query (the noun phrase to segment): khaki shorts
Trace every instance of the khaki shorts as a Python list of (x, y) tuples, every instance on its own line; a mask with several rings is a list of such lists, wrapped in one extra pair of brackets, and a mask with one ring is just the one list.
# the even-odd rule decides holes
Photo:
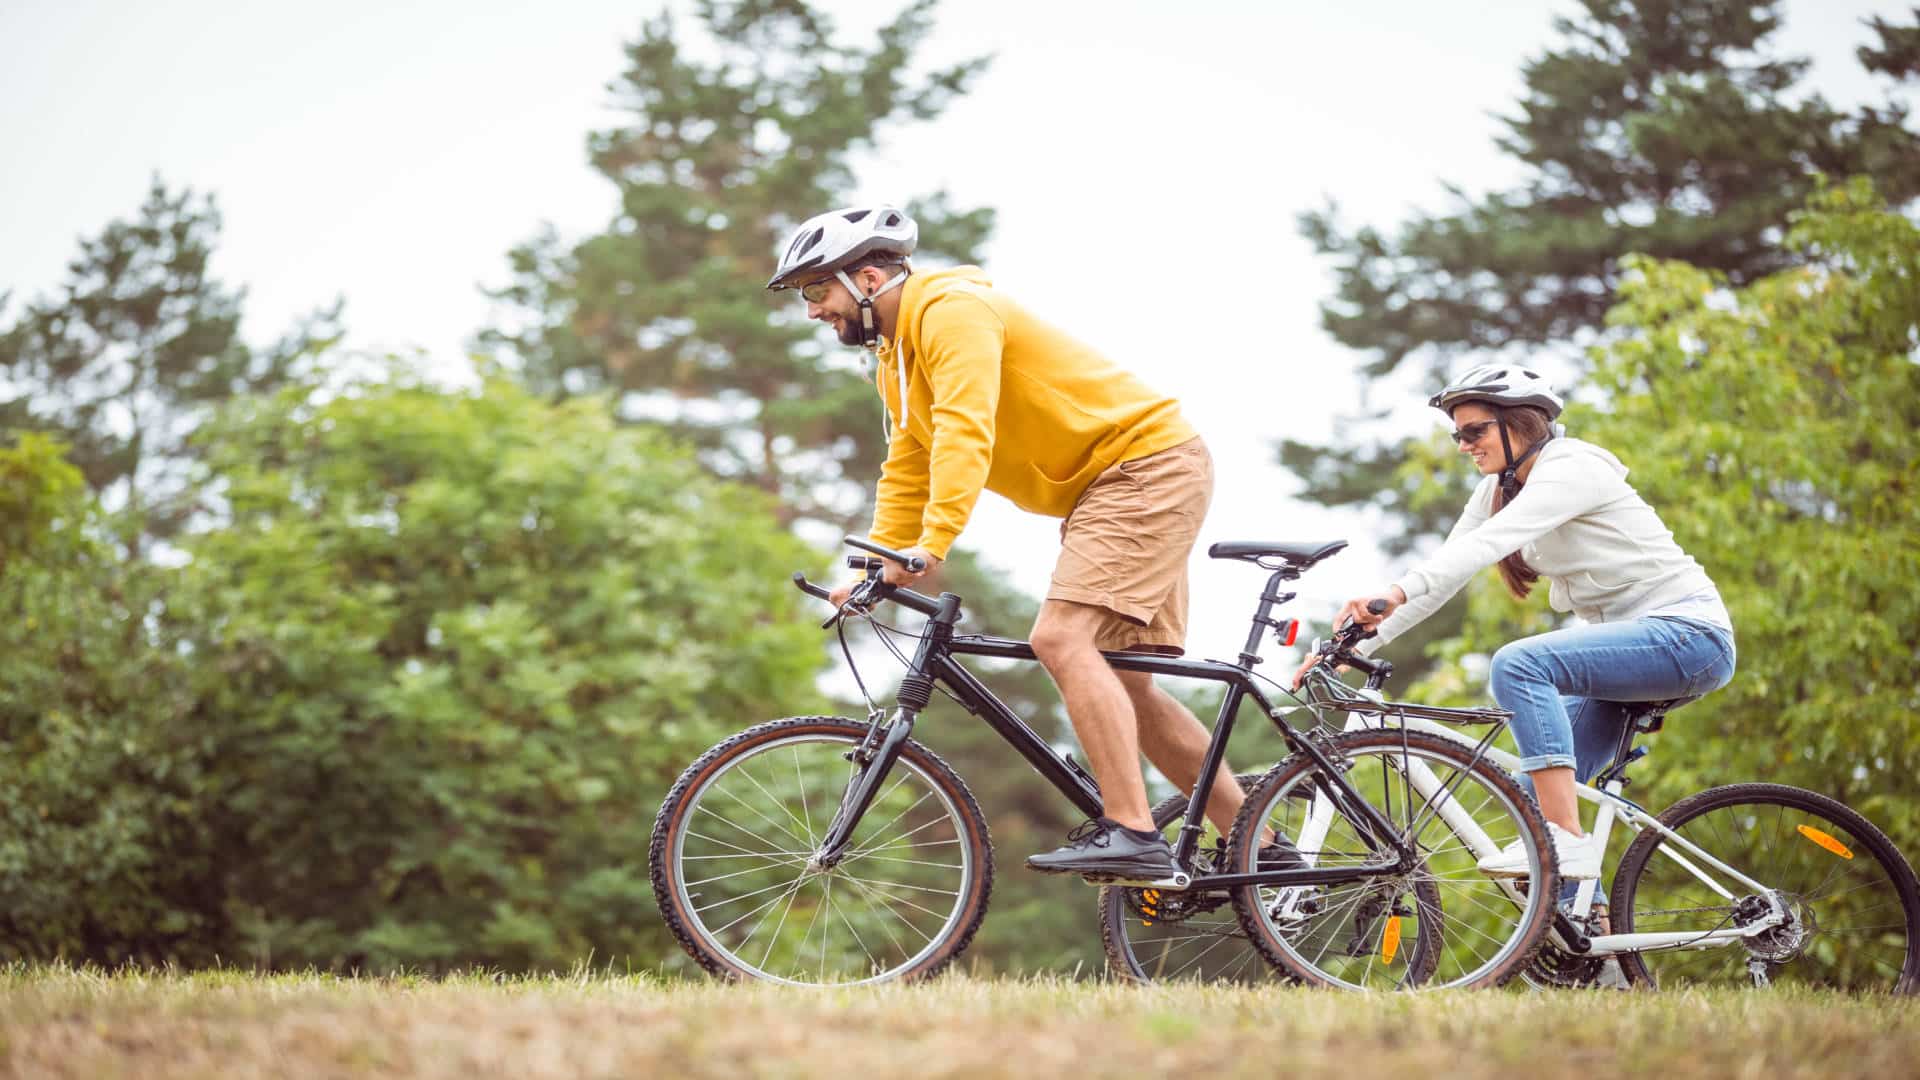
[(1102, 608), (1111, 616), (1096, 634), (1096, 646), (1108, 650), (1136, 648), (1178, 655), (1184, 651), (1188, 605), (1188, 560), (1210, 502), (1213, 485), (1212, 461), (1203, 441), (1197, 437), (1164, 451), (1116, 464), (1100, 474), (1084, 492), (1061, 527), (1063, 547), (1046, 598)]

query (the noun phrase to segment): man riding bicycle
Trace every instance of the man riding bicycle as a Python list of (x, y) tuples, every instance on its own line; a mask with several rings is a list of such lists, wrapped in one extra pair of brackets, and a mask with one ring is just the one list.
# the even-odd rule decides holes
[[(1177, 872), (1168, 843), (1153, 827), (1139, 761), (1141, 750), (1172, 780), (1191, 789), (1210, 738), (1196, 717), (1143, 673), (1114, 671), (1099, 653), (1102, 648), (1183, 653), (1188, 602), (1187, 561), (1213, 492), (1211, 456), (1174, 399), (1158, 394), (1095, 350), (1037, 319), (972, 266), (915, 274), (907, 261), (917, 244), (918, 226), (899, 209), (881, 206), (830, 211), (807, 220), (794, 232), (767, 287), (800, 291), (809, 318), (830, 324), (843, 344), (866, 347), (879, 359), (876, 380), (889, 421), (889, 452), (879, 480), (871, 541), (923, 560), (922, 572), (888, 561), (884, 580), (905, 587), (939, 565), (964, 527), (983, 488), (995, 491), (1025, 510), (1062, 519), (1062, 549), (1031, 637), (1032, 649), (1055, 682), (1102, 793), (1104, 816), (1074, 831), (1068, 846), (1027, 860), (1035, 870), (1155, 880)], [(1209, 796), (1208, 817), (1227, 832), (1245, 795), (1224, 767)], [(835, 604), (845, 603), (852, 586), (845, 583), (831, 593)]]

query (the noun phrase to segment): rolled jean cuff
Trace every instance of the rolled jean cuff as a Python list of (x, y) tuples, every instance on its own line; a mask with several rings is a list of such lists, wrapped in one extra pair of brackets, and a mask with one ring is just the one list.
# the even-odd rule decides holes
[(1520, 771), (1528, 773), (1548, 768), (1563, 767), (1573, 768), (1577, 765), (1574, 756), (1569, 754), (1544, 754), (1521, 758), (1519, 763)]

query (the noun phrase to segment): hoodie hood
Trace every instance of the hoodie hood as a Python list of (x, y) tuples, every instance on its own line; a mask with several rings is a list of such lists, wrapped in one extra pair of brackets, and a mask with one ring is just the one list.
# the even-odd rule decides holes
[(1550, 457), (1580, 457), (1590, 459), (1603, 465), (1616, 477), (1625, 478), (1630, 470), (1608, 449), (1576, 438), (1561, 436), (1553, 439), (1540, 452), (1539, 457), (1543, 459)]
[(930, 306), (955, 292), (992, 287), (992, 282), (984, 270), (977, 266), (963, 265), (953, 268), (930, 272), (914, 271), (901, 288), (901, 298), (895, 331), (890, 347), (897, 350), (899, 341), (918, 341), (921, 322)]

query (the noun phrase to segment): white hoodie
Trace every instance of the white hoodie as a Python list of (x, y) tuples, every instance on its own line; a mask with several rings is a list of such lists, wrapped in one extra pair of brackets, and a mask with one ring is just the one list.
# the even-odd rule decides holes
[(1438, 609), (1476, 573), (1516, 550), (1550, 583), (1549, 601), (1554, 610), (1572, 613), (1589, 623), (1622, 622), (1649, 615), (1683, 615), (1731, 630), (1731, 621), (1710, 577), (1678, 544), (1654, 511), (1625, 480), (1628, 470), (1610, 451), (1579, 439), (1554, 438), (1539, 450), (1522, 491), (1497, 514), (1490, 513), (1499, 476), (1484, 477), (1441, 549), (1395, 582), (1408, 598), (1357, 651), (1367, 656)]

